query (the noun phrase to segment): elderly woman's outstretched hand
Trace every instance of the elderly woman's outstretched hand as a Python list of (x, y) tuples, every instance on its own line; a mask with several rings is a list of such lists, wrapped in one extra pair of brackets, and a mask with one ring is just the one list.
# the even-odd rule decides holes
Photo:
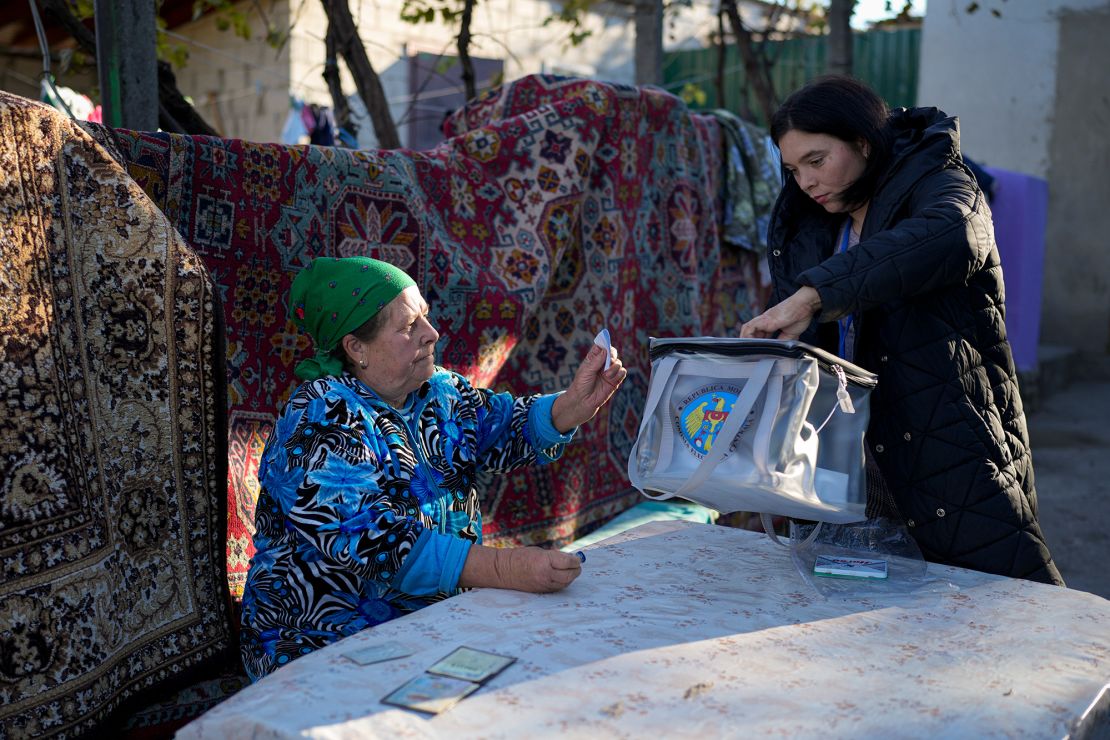
[(552, 422), (558, 431), (565, 433), (590, 420), (611, 397), (626, 377), (627, 372), (620, 360), (616, 348), (610, 348), (610, 367), (605, 370), (605, 350), (593, 344), (566, 391), (556, 399), (552, 407)]

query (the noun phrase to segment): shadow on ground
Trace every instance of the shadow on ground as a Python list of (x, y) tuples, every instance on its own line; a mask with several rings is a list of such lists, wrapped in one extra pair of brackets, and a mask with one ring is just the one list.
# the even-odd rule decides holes
[(1028, 416), (1039, 505), (1039, 519), (1055, 560), (1069, 588), (1085, 591), (1110, 599), (1110, 569), (1106, 565), (1110, 556), (1110, 406), (1110, 377), (1080, 380), (1042, 399), (1036, 411)]

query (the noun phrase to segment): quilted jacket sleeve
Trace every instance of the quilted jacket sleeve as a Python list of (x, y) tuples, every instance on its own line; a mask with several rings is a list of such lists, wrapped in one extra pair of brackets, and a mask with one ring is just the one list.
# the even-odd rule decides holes
[(872, 213), (890, 226), (868, 235), (855, 248), (836, 254), (798, 276), (798, 283), (818, 289), (823, 305), (818, 321), (833, 321), (851, 313), (873, 309), (895, 299), (907, 299), (952, 285), (962, 284), (983, 267), (993, 247), (993, 232), (989, 211), (980, 192), (962, 169), (950, 168), (937, 171), (918, 182), (902, 202), (884, 206), (877, 197), (871, 208), (891, 209), (892, 216)]

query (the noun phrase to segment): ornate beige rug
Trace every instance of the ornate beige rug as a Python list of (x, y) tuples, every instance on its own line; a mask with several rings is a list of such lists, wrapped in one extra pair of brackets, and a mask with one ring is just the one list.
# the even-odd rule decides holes
[(174, 686), (212, 673), (234, 654), (225, 565), (226, 485), (225, 375), (218, 300), (206, 268), (131, 178), (81, 128), (50, 108), (0, 92), (0, 737), (73, 736), (102, 728), (117, 709), (152, 701)]

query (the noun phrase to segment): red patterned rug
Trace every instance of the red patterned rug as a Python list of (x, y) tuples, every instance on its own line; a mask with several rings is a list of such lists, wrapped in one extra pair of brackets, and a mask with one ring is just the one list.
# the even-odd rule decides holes
[(648, 337), (731, 332), (760, 289), (753, 253), (737, 250), (722, 254), (718, 231), (718, 195), (722, 144), (716, 120), (690, 114), (681, 101), (663, 91), (533, 75), (488, 93), (447, 122), (452, 137), (431, 151), (356, 151), (100, 129), (98, 134), (205, 261), (219, 287), (225, 308), (229, 386), (228, 566), (232, 592), (240, 595), (249, 561), (258, 456), (277, 410), (295, 386), (292, 366), (308, 352), (308, 342), (287, 319), (283, 302), (294, 273), (314, 256), (366, 254), (398, 264), (417, 280), (443, 337), (437, 350), (441, 362), (475, 382), (521, 393), (564, 388), (596, 332), (607, 325), (630, 373), (621, 393), (578, 436), (559, 465), (525, 470), (489, 483), (484, 496), (485, 537), (494, 543), (561, 544), (598, 526), (638, 501), (625, 476), (627, 457), (637, 431), (649, 374)]

